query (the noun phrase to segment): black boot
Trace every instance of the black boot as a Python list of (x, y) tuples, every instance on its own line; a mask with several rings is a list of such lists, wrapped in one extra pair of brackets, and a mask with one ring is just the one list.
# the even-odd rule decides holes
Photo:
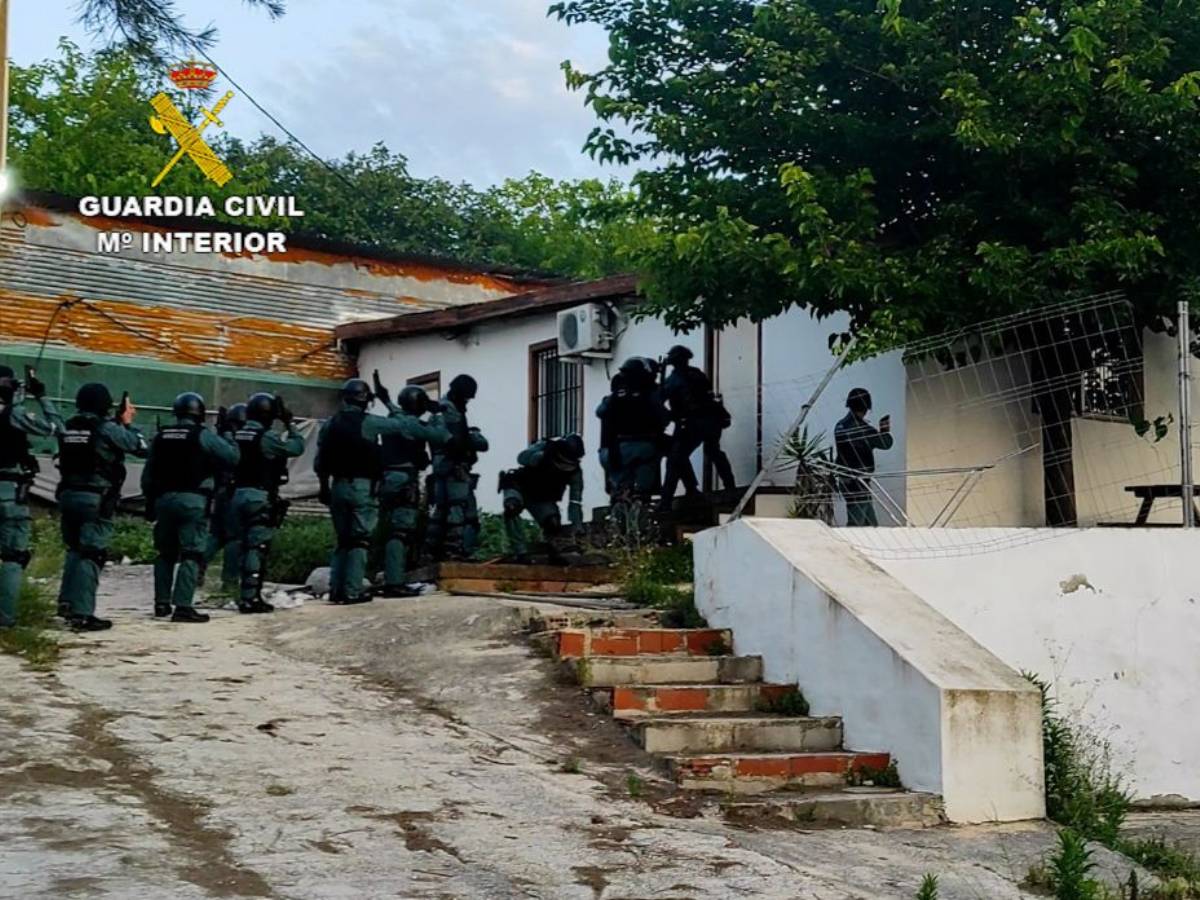
[(72, 630), (79, 632), (96, 632), (108, 630), (112, 627), (112, 622), (89, 615), (90, 616), (72, 616), (69, 620), (69, 624)]
[(70, 604), (67, 602), (59, 601), (57, 607), (56, 616), (61, 619), (68, 620), (71, 618)]
[(271, 613), (275, 611), (275, 606), (260, 599), (256, 599), (252, 601), (238, 603), (238, 611), (243, 614), (260, 614)]
[(200, 613), (191, 607), (176, 606), (171, 619), (172, 622), (190, 623), (206, 623), (210, 621), (210, 615)]
[(412, 588), (406, 585), (385, 585), (379, 592), (378, 596), (385, 598), (409, 598), (421, 595), (421, 590)]
[(165, 604), (156, 603), (154, 607), (154, 614), (155, 618), (164, 618), (171, 615), (172, 611), (172, 607), (169, 603)]
[(345, 597), (340, 601), (344, 605), (357, 605), (371, 602), (373, 598), (370, 593), (364, 592), (355, 597)]

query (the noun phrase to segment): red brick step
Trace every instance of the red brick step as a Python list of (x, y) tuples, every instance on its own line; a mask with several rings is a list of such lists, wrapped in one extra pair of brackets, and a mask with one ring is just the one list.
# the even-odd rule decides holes
[(737, 753), (671, 757), (668, 762), (672, 776), (680, 786), (687, 789), (731, 791), (739, 793), (754, 793), (782, 788), (843, 786), (850, 782), (852, 774), (886, 769), (890, 763), (890, 754), (883, 753), (827, 752), (797, 753)]
[(759, 711), (798, 691), (794, 685), (769, 684), (757, 682), (740, 684), (652, 685), (619, 686), (608, 690), (594, 692), (594, 697), (618, 719), (627, 719), (647, 716), (692, 715), (699, 713), (743, 713)]
[(708, 656), (731, 647), (731, 633), (724, 629), (601, 628), (597, 629), (565, 628), (557, 633), (556, 653), (561, 658), (576, 658), (606, 656), (672, 655)]

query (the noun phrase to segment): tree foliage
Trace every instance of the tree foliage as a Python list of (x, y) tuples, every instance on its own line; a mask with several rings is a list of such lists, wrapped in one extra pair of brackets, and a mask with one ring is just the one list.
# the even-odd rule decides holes
[[(633, 218), (631, 192), (617, 181), (558, 181), (535, 173), (486, 189), (411, 175), (406, 158), (379, 144), (364, 153), (352, 152), (337, 160), (318, 161), (293, 145), (265, 136), (246, 142), (210, 128), (205, 137), (234, 173), (234, 179), (221, 189), (188, 164), (177, 165), (157, 190), (162, 194), (212, 197), (216, 206), (228, 195), (295, 195), (304, 219), (239, 219), (239, 223), (290, 230), (400, 252), (431, 253), (594, 278), (620, 270), (626, 261), (623, 248), (645, 231)], [(25, 187), (72, 195), (148, 195), (150, 182), (175, 149), (172, 138), (154, 133), (147, 124), (149, 98), (165, 85), (157, 66), (118, 49), (88, 55), (64, 41), (58, 58), (30, 66), (12, 68), (11, 157), (19, 182)], [(198, 104), (210, 98), (177, 92), (175, 98), (193, 122), (200, 118)]]
[(725, 324), (747, 315), (761, 319), (798, 304), (822, 315), (845, 309), (860, 334), (904, 338), (1090, 291), (1124, 288), (1146, 321), (1197, 294), (1200, 233), (1193, 207), (1200, 170), (1200, 21), (1191, 5), (1174, 0), (638, 0), (569, 0), (550, 7), (565, 22), (598, 24), (610, 33), (609, 64), (591, 73), (565, 65), (568, 79), (602, 121), (586, 145), (596, 158), (654, 166), (636, 176), (641, 211), (661, 227), (638, 252), (652, 306), (676, 325)]
[[(160, 60), (163, 52), (179, 51), (188, 52), (209, 47), (216, 41), (216, 29), (210, 25), (198, 30), (189, 29), (183, 22), (173, 0), (80, 0), (78, 7), (79, 21), (89, 30), (125, 50), (142, 58)], [(286, 7), (285, 0), (242, 0), (248, 6), (262, 9), (273, 19), (283, 15)]]

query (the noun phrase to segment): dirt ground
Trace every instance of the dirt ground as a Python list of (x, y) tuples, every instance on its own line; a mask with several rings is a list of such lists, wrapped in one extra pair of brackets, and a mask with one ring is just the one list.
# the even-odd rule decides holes
[[(0, 662), (0, 897), (41, 898), (576, 898), (591, 900), (753, 897), (817, 900), (912, 900), (924, 873), (939, 875), (943, 900), (1030, 898), (1017, 885), (1054, 842), (1053, 830), (1042, 824), (905, 831), (791, 830), (737, 827), (722, 820), (717, 803), (677, 796), (613, 722), (589, 709), (578, 689), (562, 684), (519, 636), (519, 604), (439, 594), (349, 608), (310, 604), (263, 618), (219, 612), (209, 626), (170, 625), (150, 618), (149, 572), (135, 566), (106, 571), (101, 606), (118, 623), (111, 633), (73, 638), (56, 672), (37, 674), (8, 656)], [(1128, 865), (1102, 852), (1101, 862), (1123, 877)]]

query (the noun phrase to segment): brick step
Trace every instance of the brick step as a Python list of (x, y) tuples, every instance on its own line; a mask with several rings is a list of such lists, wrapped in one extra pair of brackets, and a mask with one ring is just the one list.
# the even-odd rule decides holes
[(630, 685), (706, 684), (727, 684), (756, 682), (762, 679), (762, 660), (759, 656), (673, 657), (635, 656), (630, 657), (592, 657), (580, 660), (564, 660), (563, 665), (570, 667), (579, 683), (587, 687), (610, 687)]
[(850, 827), (926, 828), (946, 822), (942, 800), (936, 795), (883, 788), (849, 787), (834, 791), (791, 791), (732, 801), (723, 806), (727, 819), (751, 825), (773, 819), (795, 824), (834, 825)]
[(654, 655), (708, 656), (732, 645), (731, 633), (724, 629), (603, 628), (566, 628), (557, 632), (557, 654), (564, 658)]
[(790, 751), (795, 752), (840, 750), (842, 743), (842, 724), (839, 717), (817, 718), (742, 714), (720, 716), (690, 717), (679, 716), (638, 720), (630, 725), (636, 741), (648, 752), (667, 754), (693, 754), (744, 751)]
[(804, 787), (839, 787), (847, 785), (851, 774), (869, 770), (883, 770), (890, 764), (890, 754), (883, 753), (827, 752), (797, 753), (730, 753), (714, 755), (679, 755), (668, 759), (671, 775), (684, 789), (756, 793), (783, 788)]
[(712, 713), (747, 713), (759, 711), (768, 705), (798, 692), (795, 686), (757, 682), (745, 684), (705, 684), (670, 686), (639, 685), (635, 686), (621, 686), (606, 690), (593, 690), (592, 695), (595, 703), (618, 719), (635, 719), (648, 716), (694, 715)]

